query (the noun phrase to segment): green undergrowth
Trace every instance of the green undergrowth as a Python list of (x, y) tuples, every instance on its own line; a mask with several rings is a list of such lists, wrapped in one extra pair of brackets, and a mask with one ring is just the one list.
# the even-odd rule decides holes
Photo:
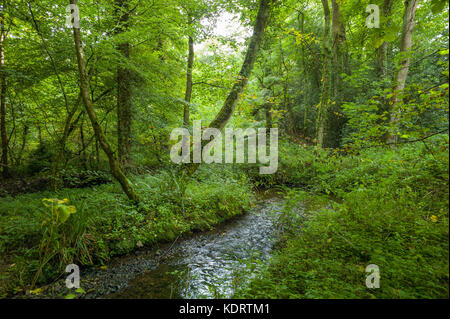
[[(301, 176), (308, 176), (307, 192), (302, 189), (289, 189), (286, 198), (286, 203), (281, 220), (287, 230), (279, 242), (280, 248), (271, 261), (249, 284), (244, 286), (236, 293), (236, 297), (253, 298), (449, 298), (449, 231), (448, 212), (449, 204), (448, 181), (448, 136), (427, 141), (427, 146), (414, 144), (395, 149), (369, 149), (356, 156), (336, 157), (317, 159), (309, 166), (314, 168), (309, 172), (289, 172), (289, 177), (295, 184), (300, 183)], [(380, 288), (366, 288), (366, 267), (371, 264), (378, 265), (380, 272)], [(312, 160), (308, 157), (296, 159), (303, 167)], [(327, 193), (334, 195), (331, 199), (323, 196)]]
[[(64, 272), (66, 265), (73, 263), (80, 265), (101, 265), (107, 262), (111, 257), (127, 253), (137, 248), (161, 242), (173, 241), (177, 236), (184, 233), (211, 229), (215, 225), (249, 209), (252, 203), (250, 183), (244, 174), (234, 172), (227, 168), (210, 165), (199, 169), (194, 178), (185, 184), (169, 170), (132, 178), (136, 191), (142, 196), (142, 201), (137, 207), (129, 202), (118, 184), (114, 183), (83, 189), (62, 189), (56, 192), (48, 191), (11, 197), (1, 198), (0, 213), (0, 253), (1, 257), (0, 286), (0, 297), (20, 292), (31, 287), (34, 282), (38, 286), (55, 279)], [(65, 222), (49, 223), (52, 208), (46, 207), (43, 202), (44, 198), (57, 199), (62, 203), (75, 206), (76, 210)]]
[(448, 183), (448, 135), (441, 135), (427, 141), (427, 146), (417, 143), (403, 146), (396, 149), (376, 147), (358, 152), (348, 153), (343, 153), (337, 150), (321, 149), (315, 146), (304, 146), (284, 141), (279, 144), (279, 164), (277, 173), (272, 175), (259, 175), (257, 170), (249, 170), (249, 175), (256, 183), (265, 188), (281, 185), (291, 187), (297, 187), (317, 193), (329, 194), (338, 197), (342, 197), (347, 193), (357, 188), (382, 183), (388, 180), (400, 187), (409, 186), (420, 189), (441, 189), (442, 184)]

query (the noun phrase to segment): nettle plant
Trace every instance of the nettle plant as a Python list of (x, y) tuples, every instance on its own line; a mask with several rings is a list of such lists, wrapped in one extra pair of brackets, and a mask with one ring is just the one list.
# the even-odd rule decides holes
[(62, 254), (62, 258), (61, 263), (65, 259), (62, 248), (65, 247), (64, 243), (66, 239), (63, 232), (61, 232), (61, 226), (69, 219), (70, 215), (76, 213), (76, 207), (72, 205), (68, 205), (70, 201), (66, 198), (61, 200), (54, 198), (44, 198), (42, 201), (44, 205), (48, 209), (43, 212), (40, 217), (41, 221), (41, 225), (43, 228), (43, 233), (41, 241), (39, 245), (39, 267), (34, 277), (32, 285), (33, 286), (39, 278), (44, 268), (53, 258), (59, 254)]

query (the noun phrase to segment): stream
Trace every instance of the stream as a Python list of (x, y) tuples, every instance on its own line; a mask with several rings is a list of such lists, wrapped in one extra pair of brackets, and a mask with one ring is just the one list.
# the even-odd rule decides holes
[[(106, 267), (96, 268), (92, 267), (81, 271), (81, 285), (86, 293), (81, 298), (131, 298), (135, 299), (164, 298), (228, 298), (232, 296), (237, 284), (245, 284), (270, 257), (279, 230), (277, 221), (282, 208), (282, 199), (272, 195), (260, 196), (255, 206), (249, 211), (217, 226), (214, 230), (194, 234), (184, 238), (178, 238), (172, 243), (160, 245), (149, 250), (136, 251), (123, 257), (114, 258)], [(46, 288), (41, 298), (65, 297), (70, 292), (65, 286), (65, 280), (61, 279)]]
[(281, 203), (279, 199), (272, 198), (264, 200), (251, 210), (214, 230), (206, 233), (202, 233), (173, 245), (164, 260), (151, 269), (140, 274), (128, 282), (126, 286), (113, 293), (106, 296), (106, 298), (229, 298), (233, 295), (236, 274), (243, 271), (248, 263), (253, 263), (255, 268), (270, 257), (277, 229), (275, 222), (281, 210)]

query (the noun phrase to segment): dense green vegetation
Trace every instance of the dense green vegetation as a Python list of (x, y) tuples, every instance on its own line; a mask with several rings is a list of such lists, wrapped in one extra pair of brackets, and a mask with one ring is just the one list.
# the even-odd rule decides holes
[[(74, 262), (80, 265), (102, 265), (116, 255), (120, 255), (158, 242), (173, 241), (178, 235), (194, 231), (207, 230), (217, 224), (249, 209), (252, 202), (251, 189), (246, 176), (226, 170), (215, 168), (210, 168), (204, 172), (200, 171), (197, 178), (190, 181), (186, 188), (184, 196), (180, 193), (180, 187), (176, 180), (167, 173), (163, 172), (134, 177), (133, 181), (138, 191), (143, 194), (143, 202), (139, 207), (127, 202), (118, 184), (109, 184), (89, 189), (63, 189), (57, 192), (41, 192), (3, 199), (0, 214), (2, 265), (2, 275), (0, 279), (3, 294), (12, 291), (18, 291), (29, 283), (35, 280), (37, 284), (42, 284), (64, 272), (66, 265)], [(51, 219), (51, 208), (44, 206), (43, 198), (71, 199), (69, 204), (75, 206), (76, 212), (64, 223), (54, 225), (53, 236), (49, 234)], [(42, 266), (42, 271), (38, 277), (34, 277)]]
[[(449, 192), (448, 81), (449, 75), (448, 0), (282, 0), (51, 0), (0, 0), (0, 298), (26, 294), (63, 276), (66, 264), (75, 263), (84, 267), (105, 265), (114, 257), (162, 242), (172, 242), (184, 234), (206, 230), (251, 209), (257, 190), (279, 189), (286, 199), (280, 223), (283, 229), (272, 259), (251, 282), (242, 281), (236, 297), (265, 298), (440, 298), (449, 296)], [(172, 130), (183, 127), (193, 132), (193, 120), (202, 120), (203, 128), (279, 129), (278, 169), (275, 174), (261, 175), (257, 164), (174, 164), (170, 158)], [(381, 289), (371, 289), (364, 286), (368, 264), (377, 264), (381, 272)], [(370, 17), (369, 3), (379, 7), (379, 27)]]
[[(441, 150), (442, 145), (448, 145), (448, 137), (444, 136), (430, 143), (434, 156), (423, 147), (407, 146), (398, 150), (381, 152), (372, 150), (364, 152), (359, 157), (330, 159), (316, 164), (315, 175), (308, 179), (311, 190), (307, 193), (302, 189), (288, 189), (282, 221), (287, 230), (279, 244), (281, 249), (269, 266), (264, 269), (263, 275), (252, 281), (249, 287), (240, 291), (237, 296), (254, 298), (449, 298), (449, 268), (448, 173), (448, 153)], [(381, 288), (371, 290), (362, 285), (367, 275), (365, 269), (368, 264), (379, 265), (381, 276)], [(334, 190), (334, 202), (322, 194), (330, 189)], [(306, 210), (306, 214), (298, 214), (302, 208)], [(301, 176), (300, 183), (306, 180)]]

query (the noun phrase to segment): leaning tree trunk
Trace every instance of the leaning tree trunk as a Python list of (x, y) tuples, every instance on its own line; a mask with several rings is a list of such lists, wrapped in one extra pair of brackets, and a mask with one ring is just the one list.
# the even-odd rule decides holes
[(5, 61), (4, 46), (4, 42), (6, 38), (6, 32), (4, 22), (4, 18), (3, 11), (1, 11), (0, 14), (1, 31), (0, 32), (0, 87), (0, 124), (1, 146), (2, 151), (1, 160), (0, 166), (2, 167), (2, 174), (3, 178), (9, 177), (8, 156), (8, 141), (6, 129), (6, 93), (7, 89), (6, 78), (6, 74), (4, 70)]
[[(185, 101), (189, 103), (191, 102), (192, 90), (193, 85), (192, 80), (192, 75), (194, 59), (194, 41), (192, 36), (190, 34), (188, 41), (188, 54), (187, 69), (186, 88), (185, 97)], [(185, 127), (189, 127), (189, 121), (190, 113), (189, 104), (185, 104), (184, 106), (183, 123)], [(192, 24), (192, 17), (189, 13), (188, 18), (188, 25), (191, 26)]]
[[(118, 158), (107, 141), (99, 124), (96, 113), (94, 109), (92, 101), (89, 94), (88, 77), (86, 71), (86, 67), (84, 53), (82, 45), (81, 33), (79, 28), (73, 27), (74, 40), (77, 58), (80, 80), (80, 87), (83, 103), (84, 101), (85, 108), (93, 127), (96, 138), (109, 160), (110, 170), (112, 174), (120, 184), (122, 188), (130, 200), (137, 202), (141, 199), (140, 198), (133, 189), (129, 181), (122, 170)], [(70, 0), (70, 4), (77, 5), (77, 0)]]
[[(123, 62), (119, 62), (119, 66), (117, 70), (117, 122), (118, 154), (120, 163), (124, 168), (129, 162), (130, 153), (131, 147), (131, 134), (132, 114), (131, 110), (132, 106), (131, 95), (131, 72), (127, 65), (130, 55), (130, 47), (129, 42), (119, 39), (120, 43), (118, 46), (118, 50), (120, 54), (120, 58), (126, 60)], [(128, 0), (115, 0), (119, 25), (117, 34), (121, 34), (127, 30), (129, 26), (129, 4)]]
[(269, 4), (272, 0), (260, 0), (258, 13), (252, 37), (251, 38), (241, 70), (234, 84), (225, 101), (223, 106), (213, 121), (208, 126), (212, 128), (223, 129), (231, 117), (234, 111), (239, 99), (247, 84), (252, 71), (261, 42), (268, 19), (269, 9)]
[[(245, 58), (238, 76), (225, 101), (221, 109), (209, 126), (211, 128), (215, 128), (222, 130), (226, 125), (233, 114), (241, 94), (242, 94), (247, 84), (255, 63), (256, 58), (268, 20), (269, 11), (272, 0), (259, 0), (259, 8), (252, 36), (250, 39)], [(199, 165), (194, 163), (187, 166), (185, 173), (187, 176), (191, 176), (195, 172)]]
[(324, 28), (323, 51), (323, 58), (322, 87), (321, 100), (318, 112), (317, 125), (317, 142), (318, 146), (323, 147), (327, 140), (329, 104), (329, 96), (331, 59), (330, 40), (330, 11), (329, 7), (328, 0), (322, 0), (322, 2), (324, 13)]
[[(400, 64), (395, 76), (394, 82), (392, 104), (390, 123), (393, 130), (398, 129), (399, 113), (399, 109), (401, 102), (401, 94), (404, 89), (409, 69), (410, 61), (410, 56), (409, 56), (412, 45), (412, 38), (415, 22), (415, 14), (418, 4), (418, 0), (405, 0), (405, 6), (401, 39), (401, 45), (399, 55), (404, 57)], [(388, 144), (396, 144), (398, 141), (398, 135), (394, 132), (390, 132), (387, 139)]]

